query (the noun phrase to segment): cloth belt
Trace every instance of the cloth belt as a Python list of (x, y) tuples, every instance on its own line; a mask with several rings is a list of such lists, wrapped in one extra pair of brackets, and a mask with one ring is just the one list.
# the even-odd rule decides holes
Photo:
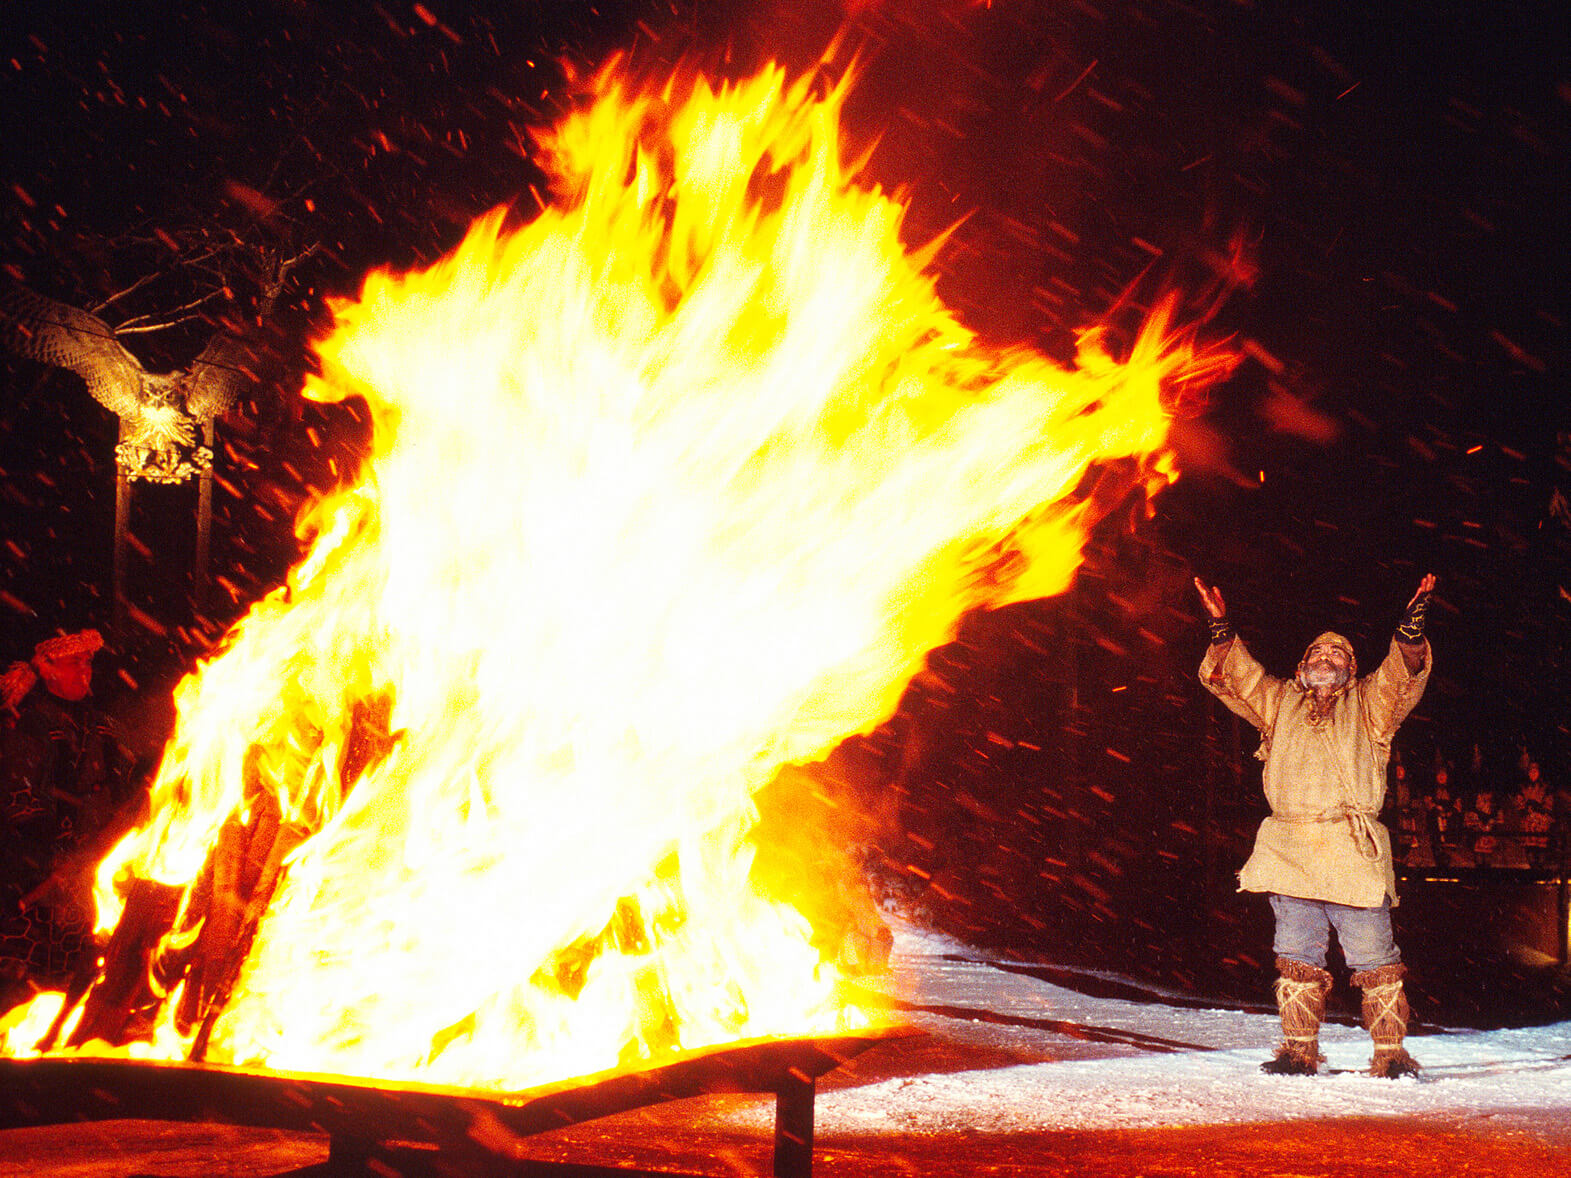
[(1274, 813), (1273, 817), (1286, 823), (1297, 824), (1340, 821), (1345, 818), (1349, 823), (1350, 831), (1360, 856), (1374, 862), (1380, 858), (1379, 844), (1375, 834), (1377, 816), (1375, 811), (1345, 803), (1341, 803), (1336, 806), (1315, 813)]

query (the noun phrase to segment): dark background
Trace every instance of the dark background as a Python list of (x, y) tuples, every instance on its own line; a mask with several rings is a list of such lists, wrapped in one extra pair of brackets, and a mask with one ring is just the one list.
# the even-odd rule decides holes
[[(0, 18), (0, 262), (12, 278), (84, 308), (157, 275), (101, 312), (114, 325), (225, 290), (175, 329), (123, 338), (153, 367), (185, 364), (217, 323), (255, 317), (259, 258), (307, 251), (266, 327), (277, 377), (221, 426), (212, 599), (194, 609), (187, 598), (196, 496), (192, 487), (137, 490), (131, 626), (100, 659), (99, 694), (156, 748), (172, 683), (298, 555), (291, 524), (304, 498), (352, 470), (366, 431), (353, 406), (309, 406), (294, 396), (328, 294), (354, 292), (368, 267), (433, 261), (491, 206), (534, 209), (528, 128), (548, 124), (611, 51), (652, 73), (690, 54), (719, 73), (746, 73), (771, 58), (809, 69), (840, 28), (862, 76), (847, 112), (853, 144), (875, 143), (869, 178), (908, 194), (913, 245), (966, 218), (939, 259), (942, 293), (983, 336), (1071, 356), (1074, 330), (1105, 319), (1124, 342), (1161, 292), (1173, 287), (1249, 360), (1174, 428), (1184, 476), (1147, 511), (1131, 503), (1104, 521), (1076, 587), (1063, 598), (970, 617), (893, 723), (834, 758), (835, 777), (887, 823), (863, 837), (891, 887), (959, 934), (1036, 953), (1133, 968), (1184, 986), (1253, 989), (1263, 975), (1262, 902), (1232, 895), (1231, 879), (1263, 810), (1248, 734), (1202, 692), (1192, 675), (1205, 643), (1191, 577), (1222, 585), (1239, 629), (1269, 668), (1285, 674), (1318, 630), (1342, 629), (1370, 667), (1423, 572), (1441, 579), (1430, 622), (1438, 673), (1396, 749), (1418, 771), (1479, 746), (1503, 773), (1526, 749), (1555, 781), (1571, 773), (1565, 690), (1568, 525), (1551, 504), (1571, 479), (1566, 392), (1566, 201), (1571, 79), (1559, 4), (1137, 2), (637, 3), (338, 4), (258, 2), (121, 8), (15, 3)], [(23, 656), (48, 632), (107, 622), (115, 423), (71, 376), (5, 359), (0, 383), (0, 660)]]

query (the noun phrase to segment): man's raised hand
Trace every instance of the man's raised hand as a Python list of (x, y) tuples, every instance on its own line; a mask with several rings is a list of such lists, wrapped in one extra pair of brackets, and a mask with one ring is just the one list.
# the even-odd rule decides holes
[(1410, 610), (1414, 605), (1433, 591), (1437, 582), (1434, 573), (1428, 573), (1423, 578), (1413, 596), (1406, 607)]
[(1194, 580), (1194, 585), (1209, 616), (1213, 618), (1224, 618), (1227, 613), (1225, 602), (1219, 588), (1206, 586), (1197, 575)]

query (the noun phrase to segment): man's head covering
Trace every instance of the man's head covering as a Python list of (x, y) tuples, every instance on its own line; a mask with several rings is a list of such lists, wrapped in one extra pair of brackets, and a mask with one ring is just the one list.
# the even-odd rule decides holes
[(1303, 683), (1303, 673), (1311, 650), (1318, 645), (1326, 644), (1334, 646), (1344, 651), (1348, 658), (1348, 685), (1357, 678), (1357, 665), (1355, 652), (1351, 642), (1344, 635), (1331, 631), (1326, 631), (1319, 635), (1309, 643), (1297, 669), (1298, 682)]
[(104, 646), (102, 637), (96, 629), (87, 629), (73, 633), (62, 635), (42, 641), (35, 646), (33, 659), (40, 661), (62, 658), (81, 653), (95, 653)]

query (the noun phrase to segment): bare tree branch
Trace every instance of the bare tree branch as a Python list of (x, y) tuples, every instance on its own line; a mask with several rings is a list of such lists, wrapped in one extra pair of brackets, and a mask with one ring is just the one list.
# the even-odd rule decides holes
[(150, 315), (136, 317), (121, 324), (115, 329), (117, 334), (128, 334), (143, 333), (161, 330), (192, 320), (196, 316), (183, 314), (224, 295), (222, 289), (213, 291), (169, 312), (175, 318), (161, 318), (157, 321)]
[(118, 291), (88, 308), (91, 313), (100, 314), (109, 306), (162, 276), (162, 272), (155, 272), (144, 275), (130, 285)]

